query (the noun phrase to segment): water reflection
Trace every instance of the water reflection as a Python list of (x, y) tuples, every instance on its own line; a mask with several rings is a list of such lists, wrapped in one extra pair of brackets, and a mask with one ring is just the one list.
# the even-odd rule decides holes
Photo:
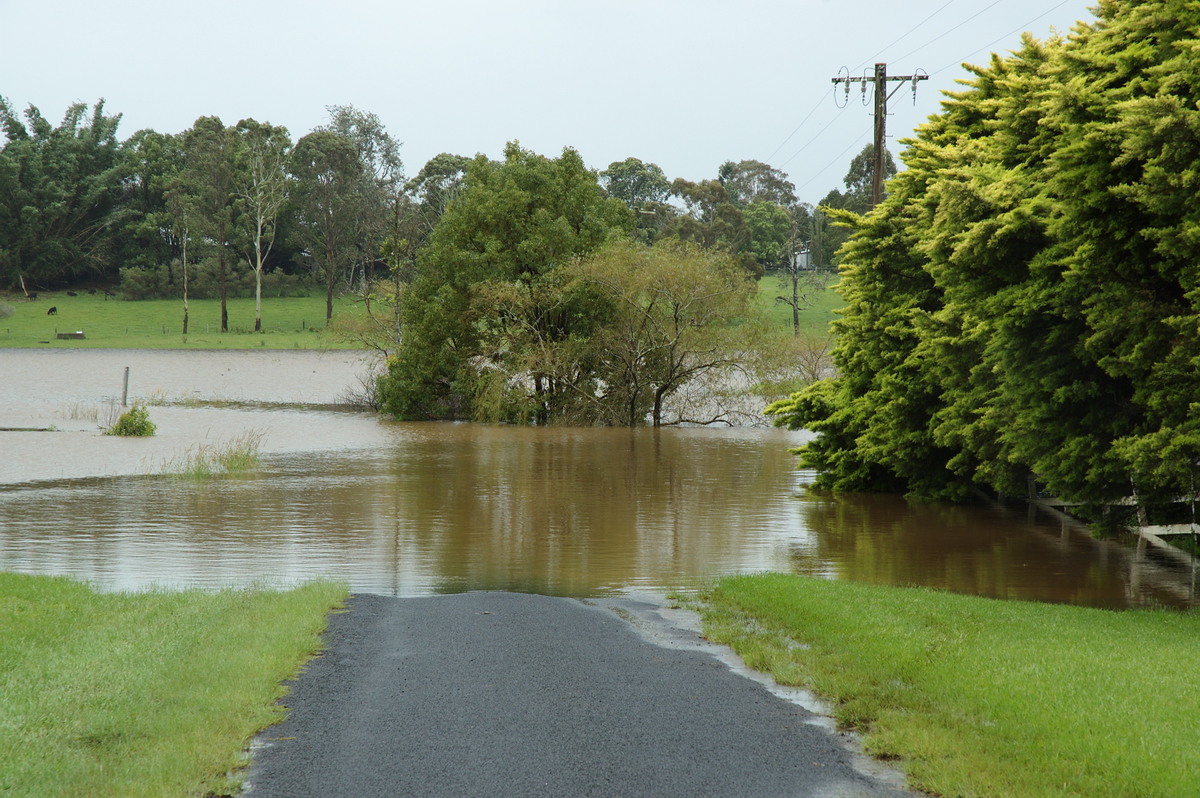
[(1035, 517), (999, 507), (960, 506), (909, 502), (898, 496), (826, 495), (810, 490), (799, 497), (804, 526), (821, 532), (791, 552), (792, 568), (798, 572), (887, 585), (919, 585), (997, 598), (1034, 599), (1091, 606), (1114, 607), (1155, 605), (1190, 606), (1196, 601), (1195, 568), (1148, 551), (1109, 541), (1096, 541), (1083, 526), (1048, 517)]
[[(769, 430), (536, 429), (448, 424), (383, 424), (369, 417), (328, 419), (339, 426), (361, 424), (352, 449), (272, 454), (262, 471), (245, 477), (199, 482), (163, 476), (94, 478), (0, 488), (0, 569), (77, 575), (106, 588), (139, 588), (152, 585), (286, 584), (321, 575), (347, 580), (355, 590), (400, 595), (471, 589), (509, 589), (579, 596), (632, 587), (662, 587), (734, 572), (774, 569), (888, 584), (919, 584), (984, 595), (1117, 607), (1151, 604), (1190, 605), (1195, 594), (1191, 570), (1149, 559), (1115, 543), (1094, 541), (1080, 530), (998, 509), (909, 504), (897, 497), (864, 496), (830, 497), (808, 490), (787, 449), (798, 441), (792, 433)], [(328, 440), (321, 412), (305, 416), (314, 440)], [(368, 432), (377, 445), (361, 446)]]

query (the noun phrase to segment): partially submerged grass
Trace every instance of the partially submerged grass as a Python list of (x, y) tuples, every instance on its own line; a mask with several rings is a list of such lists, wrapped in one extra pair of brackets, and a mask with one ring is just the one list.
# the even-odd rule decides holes
[(251, 736), (282, 718), (284, 712), (277, 702), (285, 691), (283, 685), (319, 647), (327, 613), (346, 598), (344, 586), (319, 582), (289, 591), (242, 590), (102, 594), (69, 579), (0, 574), (0, 790), (5, 796), (169, 796), (226, 795), (236, 793)]
[(163, 472), (184, 478), (205, 479), (224, 474), (240, 474), (256, 469), (260, 463), (263, 432), (250, 430), (226, 442), (219, 444), (201, 444), (189, 449), (178, 457), (165, 463), (163, 467)]
[(1200, 614), (1168, 611), (1110, 611), (1034, 603), (1002, 601), (910, 588), (895, 588), (770, 574), (723, 579), (704, 599), (705, 628), (710, 638), (731, 644), (750, 666), (771, 673), (780, 683), (805, 686), (834, 703), (838, 724), (863, 732), (866, 749), (876, 756), (899, 759), (914, 786), (941, 796), (1175, 796), (1200, 794), (1195, 745), (1200, 736), (1200, 696), (1192, 687), (1200, 652)]

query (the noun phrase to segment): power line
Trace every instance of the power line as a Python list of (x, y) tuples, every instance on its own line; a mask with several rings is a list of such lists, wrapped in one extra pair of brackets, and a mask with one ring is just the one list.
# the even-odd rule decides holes
[[(811, 110), (765, 160), (769, 164), (771, 160), (783, 148), (816, 112), (824, 101), (824, 95)], [(956, 0), (948, 0), (943, 5), (919, 22), (904, 34), (883, 48), (880, 52), (885, 52), (910, 35), (951, 5)], [(815, 141), (834, 122), (830, 121), (811, 141), (779, 165), (779, 169), (788, 163), (796, 157)], [(870, 61), (870, 59), (855, 67), (856, 70)], [(830, 93), (836, 90), (831, 86)]]
[(880, 50), (878, 54), (872, 59), (868, 59), (853, 67), (852, 71), (856, 71), (869, 63), (876, 61), (892, 47), (909, 36), (931, 19), (932, 19), (952, 4), (955, 0), (948, 0), (943, 5), (925, 18), (904, 34)]
[[(922, 70), (918, 73), (900, 76), (887, 74), (887, 63), (875, 63), (873, 76), (869, 79), (865, 72), (862, 76), (845, 75), (832, 78), (832, 84), (844, 84), (848, 94), (851, 83), (861, 83), (865, 91), (868, 80), (872, 81), (874, 96), (874, 135), (872, 195), (871, 207), (878, 205), (883, 199), (883, 174), (886, 151), (886, 130), (887, 102), (906, 82), (912, 85), (914, 100), (918, 83), (930, 77)], [(898, 84), (889, 95), (886, 88), (889, 82)]]
[(840, 153), (836, 156), (824, 167), (819, 171), (815, 173), (806, 181), (802, 184), (796, 186), (796, 191), (798, 192), (833, 168), (837, 163), (841, 161), (845, 154), (855, 147), (867, 137), (867, 133), (863, 132), (858, 138), (854, 140)]
[(966, 56), (952, 63), (933, 71), (931, 74), (936, 74), (952, 67), (958, 67), (969, 58), (984, 50), (989, 50), (997, 44), (1003, 41), (1010, 39), (1014, 34), (1028, 30), (1032, 25), (1042, 18), (1047, 16), (1059, 8), (1075, 0), (1063, 0), (1057, 4), (1033, 19), (1025, 23), (988, 44), (978, 48)]
[(779, 165), (778, 169), (785, 165), (797, 157), (801, 153), (817, 141), (822, 134), (837, 121), (838, 117), (836, 115), (804, 145)]
[[(768, 163), (787, 143), (813, 115), (825, 101), (825, 96), (823, 95), (804, 118), (788, 136), (776, 148), (764, 161)], [(831, 87), (828, 93), (832, 94), (834, 87)]]
[(958, 29), (977, 18), (1005, 0), (993, 0), (995, 1), (953, 27), (920, 46), (894, 60), (902, 60), (911, 56), (928, 46), (938, 41)]

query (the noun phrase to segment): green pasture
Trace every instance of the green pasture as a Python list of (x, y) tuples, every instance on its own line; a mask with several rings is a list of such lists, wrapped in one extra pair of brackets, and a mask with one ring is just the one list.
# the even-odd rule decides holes
[[(835, 273), (822, 274), (807, 274), (802, 277), (801, 291), (807, 291), (811, 304), (801, 308), (800, 315), (800, 337), (808, 339), (822, 339), (829, 336), (829, 324), (839, 316), (837, 312), (845, 303), (833, 288), (839, 278)], [(791, 297), (790, 277), (769, 273), (759, 279), (757, 300), (773, 324), (790, 336), (793, 330), (792, 306), (776, 300), (778, 296)]]
[[(19, 294), (0, 297), (0, 302), (13, 310), (7, 317), (0, 306), (0, 347), (218, 349), (310, 349), (357, 348), (356, 344), (327, 333), (325, 326), (325, 296), (263, 298), (262, 311), (263, 331), (254, 333), (254, 298), (228, 299), (229, 332), (220, 333), (220, 303), (215, 298), (189, 301), (189, 335), (182, 336), (183, 305), (181, 300), (147, 300), (131, 301), (78, 291), (75, 297), (64, 292), (41, 292), (38, 299), (31, 302)], [(365, 312), (361, 302), (350, 296), (335, 299), (334, 316), (361, 316)], [(84, 338), (58, 339), (57, 334), (83, 332)], [(58, 309), (54, 315), (47, 315), (51, 307)]]
[[(328, 332), (325, 327), (325, 301), (323, 296), (263, 298), (263, 331), (254, 333), (254, 299), (248, 298), (228, 299), (229, 332), (220, 333), (220, 304), (215, 298), (189, 301), (189, 335), (182, 336), (182, 300), (147, 300), (129, 301), (76, 290), (76, 297), (64, 292), (40, 292), (38, 300), (30, 301), (20, 294), (0, 295), (0, 347), (216, 349), (352, 349), (361, 346), (352, 340)], [(811, 340), (824, 338), (843, 301), (831, 287), (838, 279), (836, 275), (823, 276), (823, 289), (811, 292), (812, 304), (801, 311), (801, 337)], [(758, 302), (782, 335), (792, 334), (791, 308), (775, 299), (778, 295), (790, 295), (790, 286), (782, 285), (777, 275), (769, 274), (759, 279)], [(357, 297), (340, 297), (335, 300), (334, 320), (364, 317), (365, 307)], [(84, 338), (58, 339), (58, 333), (83, 332)], [(54, 316), (46, 313), (51, 307), (58, 309)]]

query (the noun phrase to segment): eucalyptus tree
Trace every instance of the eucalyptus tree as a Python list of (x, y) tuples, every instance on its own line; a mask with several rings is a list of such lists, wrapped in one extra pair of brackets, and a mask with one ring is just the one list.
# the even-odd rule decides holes
[(665, 204), (670, 195), (671, 183), (658, 165), (632, 157), (614, 162), (598, 174), (608, 196), (622, 200), (636, 215), (635, 220), (638, 238), (648, 243), (656, 239), (666, 219), (669, 206)]
[(348, 137), (330, 130), (316, 130), (301, 138), (290, 153), (290, 172), (295, 180), (294, 189), (298, 219), (297, 233), (301, 243), (324, 275), (326, 290), (326, 326), (331, 323), (336, 282), (343, 270), (355, 262), (360, 226), (363, 216), (365, 174), (357, 143)]
[(122, 143), (115, 137), (121, 116), (106, 115), (102, 99), (90, 111), (82, 102), (70, 106), (56, 128), (32, 104), (25, 110), (23, 123), (6, 100), (0, 97), (0, 128), (6, 141), (0, 152), (0, 278), (10, 285), (24, 284), (27, 278), (37, 285), (54, 285), (85, 276), (115, 278), (116, 266), (113, 257), (113, 238), (121, 195)]
[(442, 152), (428, 161), (415, 176), (404, 184), (404, 197), (408, 202), (396, 206), (396, 217), (392, 223), (392, 239), (401, 260), (394, 269), (398, 278), (410, 279), (415, 272), (417, 253), (428, 243), (433, 232), (453, 201), (459, 197), (463, 190), (470, 158)]
[(351, 105), (329, 107), (330, 123), (317, 129), (341, 135), (354, 143), (359, 161), (361, 182), (357, 205), (359, 217), (355, 225), (353, 241), (357, 255), (350, 265), (358, 273), (350, 275), (349, 282), (353, 285), (357, 276), (366, 293), (373, 278), (374, 269), (381, 256), (381, 243), (395, 232), (391, 228), (404, 205), (403, 196), (404, 177), (399, 142), (391, 135), (377, 115), (358, 109)]
[(209, 116), (197, 119), (193, 126), (181, 134), (186, 163), (179, 176), (178, 187), (182, 201), (187, 208), (188, 226), (213, 263), (221, 309), (220, 332), (227, 332), (229, 328), (227, 304), (231, 271), (230, 258), (236, 232), (235, 219), (238, 184), (237, 172), (239, 139), (236, 130), (225, 126), (218, 117)]
[[(843, 180), (843, 190), (833, 189), (819, 202), (817, 223), (821, 227), (815, 236), (817, 253), (823, 262), (830, 263), (836, 259), (838, 251), (850, 236), (850, 227), (846, 224), (834, 225), (822, 224), (829, 210), (845, 210), (857, 214), (865, 214), (871, 209), (874, 163), (874, 144), (868, 144), (852, 158)], [(897, 174), (897, 167), (891, 152), (886, 152), (884, 162), (884, 181), (889, 180)]]
[(240, 143), (236, 150), (236, 171), (235, 186), (239, 207), (238, 218), (244, 255), (255, 276), (255, 332), (262, 331), (262, 284), (265, 265), (276, 240), (279, 217), (287, 203), (290, 179), (287, 170), (291, 142), (286, 128), (259, 123), (251, 118), (239, 122), (235, 130)]
[(735, 203), (722, 183), (717, 180), (689, 181), (678, 177), (671, 185), (671, 194), (684, 202), (685, 212), (667, 217), (662, 236), (693, 242), (705, 248), (720, 248), (734, 255), (748, 271), (754, 274), (761, 274), (761, 268), (749, 250), (750, 236), (743, 211)]
[(780, 170), (760, 161), (754, 160), (743, 160), (738, 162), (727, 161), (718, 168), (718, 180), (725, 189), (730, 201), (740, 208), (746, 208), (757, 202), (771, 203), (788, 209), (797, 203), (794, 184), (787, 179), (787, 175)]

